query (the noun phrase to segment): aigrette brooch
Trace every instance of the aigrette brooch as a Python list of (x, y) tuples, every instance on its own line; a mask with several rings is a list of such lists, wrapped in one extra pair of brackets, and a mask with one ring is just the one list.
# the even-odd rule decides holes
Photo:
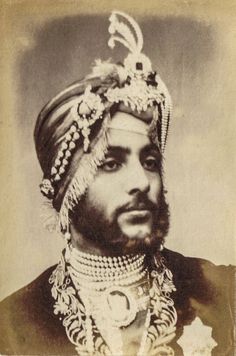
[[(125, 79), (124, 83), (122, 87), (110, 88), (105, 94), (108, 100), (108, 101), (116, 103), (122, 102), (138, 113), (145, 112), (148, 108), (159, 105), (164, 104), (166, 97), (168, 97), (167, 91), (160, 90), (158, 81), (160, 81), (156, 73), (152, 71), (152, 67), (150, 59), (146, 55), (141, 52), (143, 47), (143, 37), (139, 26), (130, 16), (122, 12), (117, 11), (112, 13), (109, 19), (111, 23), (108, 30), (111, 35), (108, 45), (112, 48), (114, 48), (116, 42), (123, 44), (130, 52), (124, 61), (124, 66), (122, 75)], [(130, 28), (123, 22), (119, 22), (118, 15), (129, 22)]]

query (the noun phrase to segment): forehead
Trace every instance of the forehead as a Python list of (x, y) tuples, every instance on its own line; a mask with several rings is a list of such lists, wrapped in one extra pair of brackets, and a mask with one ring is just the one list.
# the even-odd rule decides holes
[(128, 113), (117, 111), (113, 117), (109, 126), (110, 128), (117, 129), (125, 131), (136, 132), (144, 135), (148, 135), (148, 124), (144, 121), (140, 119), (139, 119), (132, 115)]
[(148, 145), (150, 145), (150, 140), (148, 136), (148, 124), (130, 114), (121, 112), (117, 112), (112, 119), (110, 126), (109, 124), (108, 136), (108, 140), (109, 146), (124, 147), (132, 149), (136, 149), (139, 150)]

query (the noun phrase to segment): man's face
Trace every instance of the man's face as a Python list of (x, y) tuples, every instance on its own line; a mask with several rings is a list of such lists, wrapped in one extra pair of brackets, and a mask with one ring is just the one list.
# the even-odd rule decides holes
[[(156, 146), (151, 143), (149, 138), (146, 133), (147, 128), (147, 124), (126, 113), (118, 112), (113, 117), (111, 127), (108, 133), (109, 148), (104, 161), (98, 169), (95, 179), (89, 187), (86, 194), (79, 207), (78, 216), (82, 214), (85, 219), (80, 220), (85, 227), (83, 230), (83, 235), (89, 234), (94, 233), (96, 242), (106, 243), (107, 247), (117, 245), (125, 246), (127, 251), (138, 245), (150, 244), (154, 230), (157, 228), (156, 223), (160, 193), (162, 189), (162, 183), (160, 175), (160, 154)], [(106, 236), (98, 236), (99, 233)]]

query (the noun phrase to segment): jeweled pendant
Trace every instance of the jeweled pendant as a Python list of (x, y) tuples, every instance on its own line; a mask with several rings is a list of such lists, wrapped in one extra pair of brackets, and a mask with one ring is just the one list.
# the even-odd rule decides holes
[(131, 324), (135, 320), (138, 310), (138, 306), (136, 301), (133, 295), (126, 288), (118, 286), (114, 286), (107, 289), (104, 293), (102, 299), (104, 310), (104, 314), (105, 318), (109, 320), (112, 326), (118, 328), (125, 327)]

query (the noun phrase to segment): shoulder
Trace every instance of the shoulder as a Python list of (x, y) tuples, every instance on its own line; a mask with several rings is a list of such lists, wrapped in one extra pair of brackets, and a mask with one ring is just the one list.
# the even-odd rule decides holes
[(233, 348), (233, 332), (234, 322), (233, 317), (234, 313), (235, 273), (235, 266), (216, 265), (207, 260), (199, 258), (187, 257), (175, 252), (164, 249), (163, 254), (167, 267), (172, 271), (174, 283), (176, 287), (176, 291), (174, 297), (175, 304), (178, 315), (178, 322), (181, 327), (191, 324), (196, 317), (199, 317), (204, 325), (212, 327), (212, 336), (217, 343), (211, 355), (231, 355)]
[(204, 259), (192, 257), (186, 257), (179, 253), (167, 249), (163, 249), (163, 256), (165, 259), (167, 267), (171, 270), (174, 276), (175, 283), (182, 289), (185, 288), (191, 288), (191, 294), (201, 297), (205, 294), (205, 298), (207, 297), (206, 292), (208, 292), (209, 296), (213, 296), (214, 292), (218, 292), (222, 291), (233, 294), (234, 292), (234, 287), (235, 267), (231, 265), (227, 266), (223, 265), (216, 265), (209, 261)]
[[(3, 312), (9, 310), (12, 312), (16, 309), (19, 312), (24, 312), (24, 309), (32, 308), (32, 301), (36, 302), (36, 300), (41, 303), (34, 303), (34, 305), (46, 305), (48, 301), (48, 293), (49, 291), (48, 280), (52, 272), (55, 267), (54, 266), (49, 268), (33, 281), (29, 284), (6, 298), (0, 303), (0, 311)], [(36, 295), (38, 297), (35, 299)]]
[(44, 272), (36, 279), (28, 285), (3, 300), (0, 304), (0, 354), (34, 354), (35, 350), (41, 350), (42, 354), (46, 351), (47, 343), (52, 342), (60, 333), (60, 325), (53, 312), (53, 301), (51, 297), (51, 288), (48, 280), (54, 268), (54, 266), (48, 269)]

